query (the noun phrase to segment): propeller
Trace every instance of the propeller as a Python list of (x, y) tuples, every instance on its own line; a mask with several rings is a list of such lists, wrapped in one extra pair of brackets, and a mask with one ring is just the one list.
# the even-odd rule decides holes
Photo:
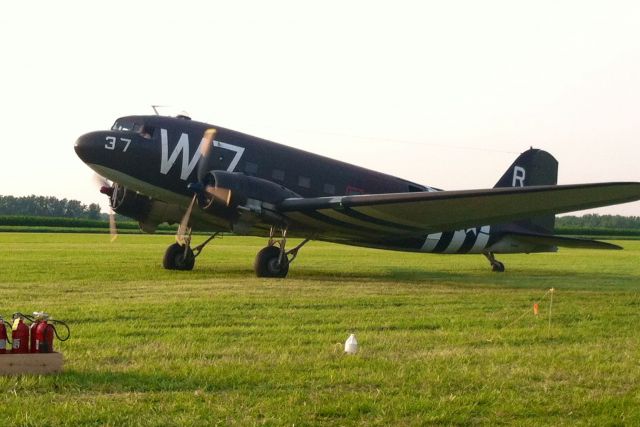
[(107, 189), (112, 187), (112, 183), (109, 180), (102, 176), (96, 173), (94, 173), (92, 178), (93, 178), (94, 183), (100, 188), (100, 192), (104, 194), (106, 190), (102, 191), (106, 188)]
[(212, 198), (214, 203), (221, 204), (229, 207), (231, 200), (231, 190), (210, 185), (210, 178), (209, 173), (213, 167), (211, 159), (213, 151), (213, 144), (216, 133), (216, 129), (210, 128), (205, 131), (200, 147), (201, 157), (198, 167), (197, 172), (198, 185), (192, 186), (194, 190), (201, 193), (205, 193)]
[(206, 182), (209, 172), (213, 166), (210, 158), (213, 152), (213, 143), (216, 133), (216, 129), (210, 128), (204, 132), (199, 148), (201, 156), (198, 163), (197, 176), (198, 182), (189, 184), (188, 188), (194, 191), (194, 195), (186, 211), (181, 220), (176, 236), (176, 241), (181, 245), (185, 245), (188, 241), (190, 233), (189, 223), (194, 205), (198, 197), (205, 194), (212, 198), (214, 202), (229, 204), (231, 197), (231, 191), (226, 189), (218, 188), (210, 185)]
[(111, 199), (113, 196), (115, 190), (112, 182), (101, 176), (97, 174), (94, 174), (93, 177), (94, 182), (98, 185), (101, 193), (107, 195), (110, 199), (109, 220), (110, 240), (111, 242), (115, 241), (118, 235), (117, 230), (115, 218), (115, 213), (111, 207)]
[(226, 205), (224, 206), (229, 206), (231, 202), (231, 190), (225, 188), (206, 186), (203, 191), (212, 198), (214, 203), (221, 204)]
[(200, 150), (201, 156), (200, 160), (198, 164), (197, 174), (197, 178), (199, 183), (203, 184), (207, 174), (211, 169), (211, 162), (210, 157), (213, 151), (213, 143), (216, 133), (216, 129), (210, 128), (205, 131), (199, 148)]
[(177, 231), (176, 236), (176, 242), (182, 246), (185, 246), (188, 242), (190, 231), (189, 222), (192, 210), (196, 200), (198, 194), (194, 194), (194, 195), (185, 213), (182, 218)]
[(114, 242), (117, 238), (118, 237), (116, 224), (115, 217), (115, 212), (110, 207), (109, 218), (110, 239), (110, 242)]

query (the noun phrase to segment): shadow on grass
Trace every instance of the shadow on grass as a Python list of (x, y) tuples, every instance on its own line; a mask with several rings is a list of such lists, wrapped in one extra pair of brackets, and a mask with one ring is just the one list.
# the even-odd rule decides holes
[(196, 269), (192, 272), (173, 272), (176, 278), (195, 280), (228, 279), (246, 279), (270, 281), (300, 281), (320, 284), (339, 285), (347, 281), (371, 284), (389, 284), (413, 286), (435, 286), (470, 287), (516, 289), (535, 289), (555, 287), (580, 290), (601, 290), (605, 289), (620, 290), (632, 287), (637, 288), (637, 278), (629, 274), (605, 272), (595, 273), (590, 270), (584, 272), (546, 266), (537, 269), (533, 266), (524, 268), (517, 267), (502, 273), (493, 273), (489, 267), (473, 268), (466, 266), (458, 270), (429, 269), (429, 267), (384, 267), (372, 271), (339, 269), (334, 271), (324, 268), (318, 268), (311, 266), (292, 266), (287, 279), (256, 279), (252, 269), (240, 267), (226, 268), (222, 265), (217, 267), (204, 266)]
[(399, 285), (420, 286), (428, 286), (437, 285), (441, 286), (502, 288), (513, 289), (549, 287), (558, 287), (576, 289), (589, 289), (626, 288), (625, 284), (633, 284), (638, 279), (627, 274), (601, 273), (568, 271), (560, 269), (539, 269), (515, 270), (510, 272), (500, 273), (494, 273), (489, 270), (466, 270), (454, 271), (430, 270), (419, 268), (406, 267), (402, 268), (390, 268), (384, 271), (366, 272), (354, 271), (350, 272), (344, 271), (330, 273), (325, 270), (307, 268), (291, 271), (289, 278), (293, 280), (301, 280), (319, 282), (339, 283), (347, 280), (386, 284), (390, 282)]

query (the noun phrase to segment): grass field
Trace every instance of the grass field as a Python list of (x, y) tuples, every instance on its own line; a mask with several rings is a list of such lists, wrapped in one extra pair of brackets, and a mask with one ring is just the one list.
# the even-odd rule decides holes
[[(56, 346), (65, 354), (65, 372), (56, 376), (0, 377), (0, 421), (5, 425), (46, 426), (69, 425), (418, 425), (433, 424), (640, 425), (640, 241), (620, 242), (627, 250), (614, 252), (564, 250), (559, 253), (498, 257), (508, 266), (505, 274), (493, 274), (482, 256), (437, 256), (376, 251), (312, 242), (301, 251), (286, 280), (256, 279), (251, 268), (254, 255), (266, 243), (262, 239), (226, 237), (206, 248), (192, 272), (164, 271), (160, 260), (171, 236), (122, 235), (111, 245), (105, 235), (0, 233), (0, 315), (43, 309), (72, 324), (72, 339)], [(343, 342), (352, 331), (357, 335), (361, 351), (355, 356), (343, 355)], [(532, 303), (540, 302), (540, 316), (532, 315)], [(555, 288), (549, 324), (550, 288)]]

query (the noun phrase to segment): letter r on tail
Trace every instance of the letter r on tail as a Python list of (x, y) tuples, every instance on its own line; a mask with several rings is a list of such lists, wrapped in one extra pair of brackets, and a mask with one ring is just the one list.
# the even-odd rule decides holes
[(525, 181), (526, 171), (523, 167), (517, 166), (514, 167), (513, 176), (512, 187), (523, 187), (525, 186), (524, 181)]

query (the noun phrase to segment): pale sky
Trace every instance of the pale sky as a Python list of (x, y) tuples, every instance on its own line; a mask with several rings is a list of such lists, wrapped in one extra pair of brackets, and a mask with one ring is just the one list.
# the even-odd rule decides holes
[[(559, 184), (607, 181), (640, 181), (640, 2), (604, 1), (362, 1), (260, 1), (101, 2), (61, 1), (4, 2), (0, 8), (0, 122), (1, 126), (0, 195), (54, 195), (107, 206), (106, 198), (97, 192), (90, 169), (76, 157), (72, 144), (84, 132), (109, 128), (117, 116), (152, 113), (151, 104), (171, 105), (174, 111), (187, 110), (194, 119), (223, 126), (430, 185), (451, 190), (492, 187), (517, 155), (531, 146), (549, 151), (560, 161)], [(640, 216), (640, 202), (600, 209), (597, 212)]]

